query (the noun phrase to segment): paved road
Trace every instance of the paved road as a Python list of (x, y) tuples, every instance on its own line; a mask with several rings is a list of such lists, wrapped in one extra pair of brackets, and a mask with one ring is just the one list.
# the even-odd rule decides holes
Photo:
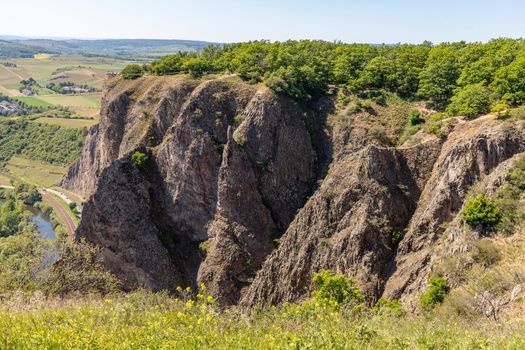
[(67, 211), (50, 195), (43, 190), (40, 192), (42, 196), (43, 200), (53, 207), (54, 211), (59, 217), (60, 219), (65, 225), (67, 232), (68, 239), (71, 241), (74, 239), (75, 227), (74, 223)]

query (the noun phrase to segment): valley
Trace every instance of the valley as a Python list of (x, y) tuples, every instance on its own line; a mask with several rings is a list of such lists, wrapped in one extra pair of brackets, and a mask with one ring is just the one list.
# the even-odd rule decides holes
[[(498, 37), (476, 41), (463, 23), (480, 16), (455, 7), (462, 24), (441, 20), (436, 30), (454, 29), (468, 41), (407, 40), (424, 32), (441, 14), (390, 3), (373, 9), (364, 3), (334, 6), (306, 4), (286, 16), (285, 35), (262, 30), (271, 40), (210, 41), (163, 39), (88, 39), (0, 36), (0, 349), (447, 349), (525, 349), (525, 39), (482, 28)], [(208, 27), (227, 37), (254, 37), (248, 29), (271, 17), (277, 31), (288, 1), (272, 6), (176, 3), (139, 4), (129, 0), (125, 6), (93, 1), (82, 11), (99, 16), (95, 26), (65, 26), (70, 17), (60, 17), (62, 27), (110, 37), (110, 33), (160, 37), (154, 30), (190, 32), (192, 38)], [(375, 44), (370, 38), (389, 38), (392, 33), (407, 42)], [(372, 16), (376, 20), (347, 33), (343, 29)], [(334, 37), (345, 34), (346, 41), (326, 39), (319, 26)], [(56, 18), (47, 7), (35, 2), (48, 18)], [(56, 26), (50, 20), (41, 33)], [(325, 39), (285, 39), (302, 36)], [(398, 23), (387, 23), (386, 13)], [(321, 17), (330, 11), (330, 23)], [(479, 3), (476, 12), (488, 7)]]

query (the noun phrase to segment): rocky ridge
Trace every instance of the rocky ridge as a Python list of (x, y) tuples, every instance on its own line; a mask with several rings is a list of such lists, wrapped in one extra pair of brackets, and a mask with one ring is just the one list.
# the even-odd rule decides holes
[[(356, 279), (371, 302), (382, 296), (411, 301), (423, 288), (435, 262), (461, 248), (461, 224), (458, 215), (470, 188), (481, 182), (507, 160), (525, 151), (525, 130), (521, 121), (501, 121), (491, 117), (459, 123), (444, 142), (434, 137), (411, 147), (383, 147), (364, 137), (365, 133), (351, 119), (343, 129), (329, 127), (325, 121), (334, 108), (329, 98), (302, 105), (266, 90), (226, 78), (200, 82), (175, 78), (143, 77), (135, 82), (112, 77), (107, 83), (100, 124), (90, 130), (81, 159), (71, 167), (62, 185), (88, 198), (76, 237), (101, 246), (105, 265), (122, 280), (124, 289), (144, 287), (156, 290), (205, 284), (223, 305), (241, 304), (249, 306), (300, 300), (309, 294), (312, 273), (326, 268)], [(148, 155), (148, 162), (142, 170), (136, 167), (130, 155), (138, 150)]]

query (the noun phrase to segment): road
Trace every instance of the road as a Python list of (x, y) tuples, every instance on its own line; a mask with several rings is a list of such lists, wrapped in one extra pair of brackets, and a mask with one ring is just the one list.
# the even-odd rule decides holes
[(45, 190), (41, 190), (40, 192), (42, 196), (43, 200), (53, 207), (54, 212), (64, 224), (66, 228), (68, 238), (71, 242), (74, 239), (75, 227), (74, 223), (67, 211), (50, 195)]

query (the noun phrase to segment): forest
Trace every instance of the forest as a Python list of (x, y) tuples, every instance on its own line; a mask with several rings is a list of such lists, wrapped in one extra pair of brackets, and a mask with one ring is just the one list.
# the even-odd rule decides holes
[(417, 45), (402, 44), (392, 45), (346, 44), (337, 42), (315, 41), (292, 41), (280, 42), (258, 41), (221, 45), (210, 45), (201, 52), (183, 52), (167, 56), (148, 65), (130, 65), (122, 73), (125, 78), (134, 79), (146, 72), (155, 75), (170, 75), (184, 73), (197, 77), (212, 73), (235, 73), (245, 80), (255, 83), (263, 83), (276, 92), (300, 100), (309, 100), (334, 92), (336, 88), (348, 93), (372, 91), (389, 91), (407, 99), (428, 101), (431, 107), (451, 114), (472, 117), (488, 112), (493, 107), (517, 106), (525, 103), (525, 42), (521, 39), (498, 38), (485, 43), (476, 42), (472, 43), (462, 42), (444, 43), (437, 45), (427, 42)]

